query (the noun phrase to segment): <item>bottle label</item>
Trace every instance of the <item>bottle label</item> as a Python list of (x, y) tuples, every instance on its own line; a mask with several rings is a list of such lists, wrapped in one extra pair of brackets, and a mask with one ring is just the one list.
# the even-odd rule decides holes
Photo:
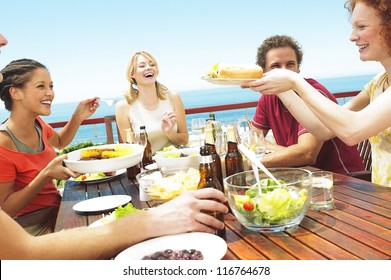
[(213, 161), (212, 156), (210, 155), (206, 156), (202, 156), (200, 162), (200, 164), (205, 164), (214, 162)]

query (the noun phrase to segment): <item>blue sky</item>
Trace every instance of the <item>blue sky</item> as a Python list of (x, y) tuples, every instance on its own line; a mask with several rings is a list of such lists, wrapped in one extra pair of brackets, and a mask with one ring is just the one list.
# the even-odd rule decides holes
[(246, 0), (235, 1), (225, 0), (151, 0), (147, 1), (133, 0), (82, 0), (53, 1), (47, 0), (20, 0), (18, 1), (2, 1), (0, 8), (1, 18), (0, 32), (9, 39), (9, 45), (3, 49), (0, 58), (1, 69), (12, 60), (25, 57), (38, 60), (49, 68), (54, 82), (57, 103), (79, 100), (97, 95), (103, 98), (122, 96), (128, 85), (125, 76), (126, 66), (133, 53), (140, 50), (145, 50), (153, 54), (158, 61), (160, 70), (159, 80), (170, 88), (180, 92), (190, 90), (217, 87), (200, 79), (204, 72), (216, 62), (254, 64), (257, 48), (266, 37), (277, 34), (291, 35), (301, 43), (304, 51), (304, 58), (301, 70), (302, 76), (318, 78), (359, 75), (376, 73), (382, 69), (379, 63), (360, 61), (357, 48), (349, 40), (351, 28), (343, 0), (298, 0), (294, 1)]

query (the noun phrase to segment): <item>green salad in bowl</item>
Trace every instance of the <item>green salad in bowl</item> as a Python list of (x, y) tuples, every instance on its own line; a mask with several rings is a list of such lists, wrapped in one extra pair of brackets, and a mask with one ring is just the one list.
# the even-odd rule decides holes
[(280, 185), (278, 185), (259, 170), (260, 182), (256, 181), (253, 171), (247, 171), (227, 177), (224, 181), (224, 186), (228, 201), (232, 211), (243, 226), (251, 230), (264, 232), (269, 231), (281, 231), (298, 225), (304, 217), (309, 205), (312, 191), (311, 180), (311, 172), (305, 169), (291, 168), (271, 168), (270, 170), (275, 177), (279, 179)]
[(155, 152), (154, 159), (156, 163), (158, 168), (163, 169), (176, 169), (180, 167), (183, 168), (194, 168), (198, 169), (199, 167), (201, 157), (199, 153), (199, 148), (186, 148), (178, 149), (170, 145), (161, 151)]

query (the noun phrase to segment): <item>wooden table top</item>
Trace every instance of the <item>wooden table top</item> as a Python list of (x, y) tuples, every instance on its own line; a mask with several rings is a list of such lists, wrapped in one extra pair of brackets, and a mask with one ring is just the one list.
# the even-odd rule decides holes
[[(391, 259), (391, 188), (381, 186), (340, 174), (334, 174), (334, 187), (335, 209), (324, 211), (318, 211), (308, 210), (304, 219), (298, 227), (277, 233), (259, 233), (248, 230), (241, 226), (233, 214), (225, 215), (226, 231), (226, 239), (228, 246), (228, 250), (224, 258), (228, 260), (247, 260), (264, 259), (277, 260), (298, 259), (302, 260), (335, 259), (343, 260), (358, 259)], [(71, 208), (77, 203), (85, 199), (108, 195), (126, 194), (132, 196), (132, 201), (135, 207), (140, 208), (150, 207), (144, 202), (140, 202), (137, 180), (129, 180), (124, 174), (105, 182), (89, 184), (81, 182), (68, 181), (65, 187), (56, 225), (55, 231), (82, 226), (87, 226), (101, 218), (102, 214), (78, 214)]]

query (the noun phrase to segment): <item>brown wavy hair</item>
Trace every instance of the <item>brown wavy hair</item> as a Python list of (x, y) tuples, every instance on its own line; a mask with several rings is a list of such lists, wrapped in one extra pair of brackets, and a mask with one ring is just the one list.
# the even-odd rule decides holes
[[(141, 51), (135, 53), (129, 62), (126, 73), (127, 80), (129, 81), (130, 85), (129, 89), (128, 89), (124, 95), (125, 99), (127, 100), (128, 104), (131, 104), (135, 102), (137, 98), (139, 93), (137, 84), (136, 79), (132, 78), (132, 74), (136, 71), (137, 65), (137, 60), (140, 55), (141, 55), (153, 62), (156, 66), (157, 70), (157, 74), (159, 73), (158, 64), (156, 59), (149, 53), (145, 51)], [(156, 85), (156, 92), (159, 99), (164, 100), (168, 97), (167, 96), (168, 88), (160, 83), (156, 81), (155, 83)]]
[(274, 35), (264, 40), (260, 47), (259, 47), (257, 52), (256, 63), (264, 69), (266, 69), (266, 56), (267, 52), (273, 49), (277, 48), (288, 47), (293, 49), (296, 55), (298, 66), (300, 67), (303, 57), (303, 52), (300, 44), (295, 40), (291, 37), (286, 35)]
[(362, 3), (369, 7), (370, 7), (376, 10), (378, 15), (381, 20), (381, 35), (383, 36), (388, 48), (388, 54), (391, 55), (391, 0), (347, 0), (345, 3), (345, 7), (349, 12), (350, 16), (351, 15), (357, 3)]
[(32, 72), (40, 68), (48, 70), (44, 65), (34, 60), (25, 58), (23, 59), (15, 60), (9, 63), (5, 68), (0, 71), (3, 76), (3, 80), (0, 84), (0, 99), (4, 102), (5, 108), (9, 111), (11, 111), (13, 103), (9, 91), (11, 87), (23, 88), (26, 83), (30, 81), (32, 76)]

